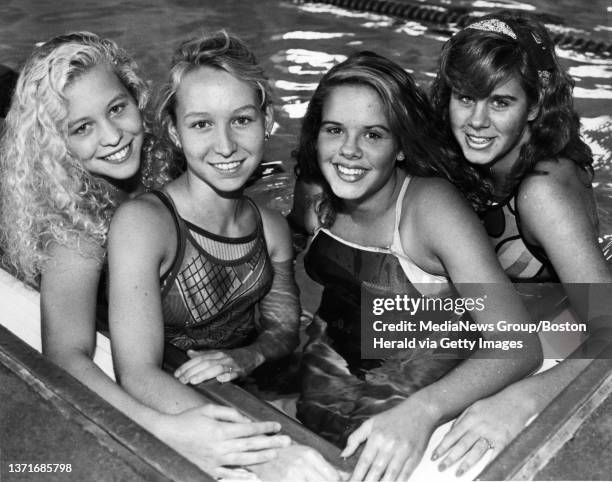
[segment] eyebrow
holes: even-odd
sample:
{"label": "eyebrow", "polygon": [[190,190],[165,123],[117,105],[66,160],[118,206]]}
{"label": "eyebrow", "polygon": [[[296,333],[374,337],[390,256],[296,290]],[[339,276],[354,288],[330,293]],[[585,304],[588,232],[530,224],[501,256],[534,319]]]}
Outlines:
{"label": "eyebrow", "polygon": [[495,94],[497,95],[492,95],[491,97],[496,100],[502,99],[504,100],[508,100],[515,101],[519,99],[517,97],[510,94]]}
{"label": "eyebrow", "polygon": [[[253,104],[248,104],[237,108],[233,110],[231,114],[234,115],[243,111],[248,110],[252,110],[259,111],[260,109]],[[211,113],[204,111],[192,111],[186,113],[183,117],[183,119],[187,119],[191,117],[209,116]]]}
{"label": "eyebrow", "polygon": [[[70,130],[76,126],[90,119],[89,115],[79,118],[69,122],[67,125],[68,130]],[[121,92],[111,99],[107,104],[106,108],[107,108],[116,102],[124,99],[128,98],[128,94]]]}
{"label": "eyebrow", "polygon": [[[379,124],[374,124],[372,125],[367,125],[363,127],[366,129],[372,129],[377,128],[385,131],[389,133],[391,132],[389,127]],[[337,126],[342,126],[342,123],[330,120],[322,120],[321,125],[322,126],[326,124],[329,124]]]}

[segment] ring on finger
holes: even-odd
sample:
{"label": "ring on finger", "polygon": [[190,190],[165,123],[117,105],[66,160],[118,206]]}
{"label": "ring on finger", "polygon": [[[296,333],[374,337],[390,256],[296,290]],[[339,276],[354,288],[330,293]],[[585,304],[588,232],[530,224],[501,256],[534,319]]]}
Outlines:
{"label": "ring on finger", "polygon": [[493,443],[488,439],[484,437],[479,437],[478,441],[482,441],[487,445],[488,449],[494,449],[495,447]]}

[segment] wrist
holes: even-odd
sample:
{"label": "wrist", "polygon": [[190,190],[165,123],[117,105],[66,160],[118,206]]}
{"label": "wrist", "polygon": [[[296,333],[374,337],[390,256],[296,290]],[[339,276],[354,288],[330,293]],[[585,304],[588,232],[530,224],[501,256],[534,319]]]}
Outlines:
{"label": "wrist", "polygon": [[427,387],[418,391],[409,397],[402,405],[406,404],[410,412],[408,415],[414,416],[415,410],[415,405],[417,405],[416,413],[418,413],[420,417],[424,417],[428,420],[435,426],[437,426],[444,422],[448,417],[447,417],[439,399],[428,391]]}

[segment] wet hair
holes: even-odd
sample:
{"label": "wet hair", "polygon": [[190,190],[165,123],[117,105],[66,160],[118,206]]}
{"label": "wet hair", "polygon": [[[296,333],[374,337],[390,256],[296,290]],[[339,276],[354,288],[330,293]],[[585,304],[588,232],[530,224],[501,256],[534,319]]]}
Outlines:
{"label": "wet hair", "polygon": [[113,42],[88,32],[78,32],[56,37],[35,49],[22,68],[15,87],[9,111],[6,118],[0,151],[0,207],[1,225],[0,236],[4,265],[27,282],[35,284],[48,256],[48,248],[51,242],[76,248],[84,240],[101,246],[105,244],[110,219],[115,208],[115,203],[109,194],[108,182],[89,173],[78,159],[69,152],[67,145],[66,121],[68,113],[68,103],[64,91],[84,74],[96,66],[103,65],[109,66],[142,109],[147,102],[147,87],[136,72],[135,62]]}
{"label": "wet hair", "polygon": [[465,170],[457,156],[437,130],[432,108],[425,93],[417,86],[411,75],[393,61],[370,51],[360,51],[349,56],[346,60],[330,69],[323,77],[312,97],[302,122],[299,144],[293,156],[297,159],[296,173],[299,179],[319,184],[324,189],[324,197],[317,211],[320,224],[327,227],[334,223],[335,215],[341,208],[341,200],[334,195],[319,166],[317,151],[317,139],[321,125],[324,104],[334,88],[345,85],[363,86],[373,89],[379,97],[392,134],[405,160],[398,163],[408,174],[423,177],[442,177],[452,182],[461,190],[470,196],[470,202],[480,205],[480,196],[486,196],[486,191],[479,192],[478,179],[469,169]]}
{"label": "wet hair", "polygon": [[187,74],[205,67],[227,72],[235,78],[247,83],[253,88],[262,111],[272,104],[272,91],[266,76],[256,57],[241,39],[222,30],[213,34],[191,39],[181,43],[174,53],[168,78],[161,88],[156,99],[152,122],[155,127],[155,143],[146,154],[155,158],[155,164],[166,164],[174,177],[185,168],[185,159],[182,150],[174,144],[170,135],[170,128],[176,125],[176,106],[178,89]]}
{"label": "wet hair", "polygon": [[[518,161],[508,177],[505,188],[512,192],[524,177],[534,172],[535,165],[542,160],[553,160],[560,157],[568,158],[592,175],[592,156],[589,147],[580,139],[579,118],[573,107],[573,80],[560,65],[554,51],[554,45],[545,27],[539,22],[526,14],[506,11],[500,11],[480,18],[475,27],[468,27],[452,36],[444,46],[440,57],[438,73],[431,89],[432,104],[442,121],[445,132],[452,139],[456,149],[461,150],[450,130],[449,105],[452,90],[477,99],[485,98],[499,85],[513,78],[517,79],[526,95],[529,107],[539,105],[539,112],[536,118],[530,122],[530,139],[521,149]],[[495,28],[475,28],[482,24],[491,26],[502,24],[509,27],[515,38]],[[486,179],[485,170],[480,170],[482,179]]]}

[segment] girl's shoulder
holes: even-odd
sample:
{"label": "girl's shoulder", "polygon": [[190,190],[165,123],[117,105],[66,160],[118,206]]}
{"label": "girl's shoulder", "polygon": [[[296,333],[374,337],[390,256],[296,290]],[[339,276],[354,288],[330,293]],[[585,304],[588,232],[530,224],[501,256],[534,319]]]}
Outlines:
{"label": "girl's shoulder", "polygon": [[118,229],[124,229],[132,231],[142,231],[150,234],[159,233],[160,235],[169,234],[169,231],[174,230],[174,222],[172,213],[168,205],[163,202],[160,197],[150,192],[142,194],[135,198],[126,201],[120,205],[113,217],[111,224],[111,231]]}
{"label": "girl's shoulder", "polygon": [[449,209],[454,210],[459,207],[467,206],[467,202],[458,189],[451,183],[447,180],[439,177],[413,177],[402,201],[403,205],[402,213],[414,212],[419,217],[423,216],[430,217],[440,210],[447,212]]}
{"label": "girl's shoulder", "polygon": [[291,244],[291,238],[289,226],[286,218],[277,210],[267,207],[258,202],[253,201],[261,217],[261,221],[263,228],[263,232],[271,259],[275,261],[279,260],[284,261],[292,257]]}
{"label": "girl's shoulder", "polygon": [[517,189],[517,203],[524,207],[528,206],[527,202],[543,201],[557,201],[561,198],[571,197],[575,195],[579,196],[585,191],[590,191],[591,185],[591,173],[580,167],[567,158],[546,159],[537,163],[533,171],[522,180]]}

